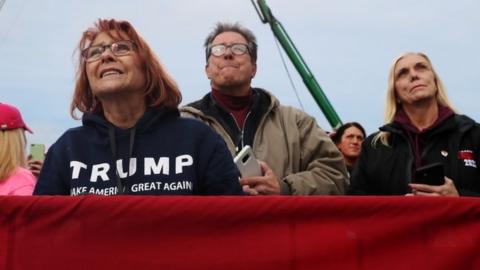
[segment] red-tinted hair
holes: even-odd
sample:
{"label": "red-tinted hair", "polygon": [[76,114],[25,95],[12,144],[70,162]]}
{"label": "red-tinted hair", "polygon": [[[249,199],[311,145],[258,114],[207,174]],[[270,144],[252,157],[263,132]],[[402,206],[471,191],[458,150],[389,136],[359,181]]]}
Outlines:
{"label": "red-tinted hair", "polygon": [[118,21],[114,19],[98,19],[93,28],[90,28],[84,32],[78,46],[78,65],[75,88],[70,108],[70,112],[73,118],[78,118],[75,114],[75,109],[83,113],[90,112],[97,112],[103,110],[101,102],[94,97],[86,74],[86,63],[81,54],[82,50],[89,47],[98,34],[102,33],[106,33],[116,40],[127,39],[135,43],[135,49],[145,74],[146,82],[144,92],[146,107],[164,107],[177,108],[182,99],[181,94],[176,83],[166,70],[160,63],[158,59],[143,38],[139,35],[131,24],[126,21]]}

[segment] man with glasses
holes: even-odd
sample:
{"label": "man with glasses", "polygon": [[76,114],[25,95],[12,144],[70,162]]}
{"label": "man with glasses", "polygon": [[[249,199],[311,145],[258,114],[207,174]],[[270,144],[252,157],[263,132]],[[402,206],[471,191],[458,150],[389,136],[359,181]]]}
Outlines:
{"label": "man with glasses", "polygon": [[237,154],[245,145],[250,145],[260,164],[262,176],[242,177],[240,181],[245,192],[250,195],[285,194],[305,195],[314,194],[344,194],[347,184],[347,172],[340,153],[327,135],[319,128],[314,119],[303,112],[294,108],[280,105],[278,100],[270,93],[263,89],[251,87],[251,82],[256,73],[257,46],[255,37],[251,31],[238,24],[218,23],[205,40],[206,56],[206,73],[211,82],[212,91],[201,99],[182,108],[182,115],[199,119],[210,126],[223,137],[233,155]]}

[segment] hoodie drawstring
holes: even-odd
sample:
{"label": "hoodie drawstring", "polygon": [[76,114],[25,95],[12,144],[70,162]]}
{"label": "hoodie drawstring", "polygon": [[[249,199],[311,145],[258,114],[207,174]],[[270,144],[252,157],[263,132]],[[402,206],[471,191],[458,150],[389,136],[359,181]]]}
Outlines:
{"label": "hoodie drawstring", "polygon": [[[125,194],[125,187],[120,178],[117,167],[116,168],[117,154],[117,148],[115,136],[115,129],[113,126],[109,126],[109,137],[112,154],[115,173],[117,185],[117,195],[120,195]],[[129,152],[127,161],[128,165],[128,171],[130,171],[130,165],[131,167],[130,161],[133,155],[133,151],[136,132],[136,128],[132,128],[131,130],[130,128],[129,145]]]}
{"label": "hoodie drawstring", "polygon": [[125,190],[125,188],[121,180],[116,166],[117,154],[116,143],[115,134],[115,130],[113,126],[109,126],[109,135],[110,143],[113,159],[113,167],[115,171],[115,173],[117,184],[117,195],[119,195],[124,194]]}
{"label": "hoodie drawstring", "polygon": [[129,152],[129,159],[128,157],[129,161],[128,161],[129,163],[129,167],[130,165],[130,160],[133,155],[133,151],[134,143],[136,132],[136,128],[134,127],[130,129],[130,135]]}

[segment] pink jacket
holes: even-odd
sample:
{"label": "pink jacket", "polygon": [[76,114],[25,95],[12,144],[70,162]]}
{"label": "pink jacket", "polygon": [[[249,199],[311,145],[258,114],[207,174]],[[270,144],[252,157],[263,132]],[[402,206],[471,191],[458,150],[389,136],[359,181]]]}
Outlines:
{"label": "pink jacket", "polygon": [[0,182],[0,195],[32,195],[34,187],[35,187],[36,179],[30,171],[22,167],[18,167],[11,175],[4,180]]}

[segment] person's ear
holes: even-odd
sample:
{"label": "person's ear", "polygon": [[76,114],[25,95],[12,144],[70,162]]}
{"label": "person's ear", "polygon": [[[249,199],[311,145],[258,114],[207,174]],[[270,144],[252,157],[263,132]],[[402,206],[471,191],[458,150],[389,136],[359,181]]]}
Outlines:
{"label": "person's ear", "polygon": [[207,64],[205,66],[205,74],[206,74],[208,79],[211,79],[211,73],[209,68],[209,64],[207,61]]}
{"label": "person's ear", "polygon": [[251,64],[253,65],[252,69],[252,73],[251,78],[253,79],[255,77],[257,69],[257,67],[256,63]]}

